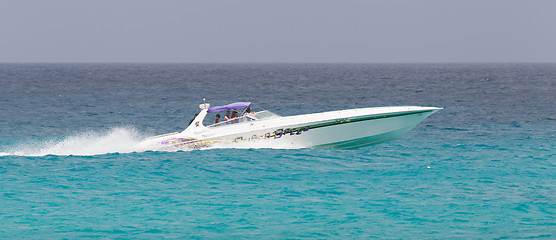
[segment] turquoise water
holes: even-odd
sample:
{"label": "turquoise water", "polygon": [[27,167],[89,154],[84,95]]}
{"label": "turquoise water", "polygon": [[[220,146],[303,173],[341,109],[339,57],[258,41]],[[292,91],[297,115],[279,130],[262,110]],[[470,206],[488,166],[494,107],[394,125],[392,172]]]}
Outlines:
{"label": "turquoise water", "polygon": [[[0,64],[0,94],[0,238],[14,239],[139,238],[219,239],[248,238],[280,239],[319,238],[323,239],[414,238],[530,238],[551,239],[556,236],[555,201],[556,180],[556,108],[556,66],[544,64],[492,65],[342,65],[338,64],[312,65],[189,65],[185,64],[133,65],[23,65]],[[250,100],[281,115],[288,115],[346,108],[391,105],[426,105],[446,108],[430,117],[404,137],[392,142],[354,150],[304,149],[214,149],[185,152],[135,152],[131,146],[147,136],[178,130],[192,117],[203,95],[218,105],[233,101]]]}

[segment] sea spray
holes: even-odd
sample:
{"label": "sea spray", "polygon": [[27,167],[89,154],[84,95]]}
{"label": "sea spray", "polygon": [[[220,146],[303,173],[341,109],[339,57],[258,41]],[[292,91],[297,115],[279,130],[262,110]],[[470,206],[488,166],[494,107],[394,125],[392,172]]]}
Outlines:
{"label": "sea spray", "polygon": [[[41,140],[30,140],[20,144],[10,147],[6,150],[0,151],[0,156],[41,156],[52,155],[67,156],[71,155],[78,156],[86,156],[99,155],[111,153],[125,153],[151,151],[162,151],[166,152],[185,151],[189,150],[185,148],[161,148],[161,145],[150,145],[140,144],[149,137],[140,133],[135,129],[131,127],[115,127],[105,131],[89,131],[77,133],[57,139]],[[216,143],[206,147],[204,150],[213,149],[294,149],[300,148],[287,144],[278,144],[275,142],[271,143],[267,141],[251,141],[253,142],[233,143]]]}
{"label": "sea spray", "polygon": [[34,140],[14,146],[0,153],[0,155],[38,156],[53,155],[78,155],[82,156],[91,155],[97,155],[111,153],[126,153],[138,151],[136,145],[145,138],[133,128],[129,127],[116,127],[105,131],[89,131],[78,133],[59,139],[53,139],[42,141]]}

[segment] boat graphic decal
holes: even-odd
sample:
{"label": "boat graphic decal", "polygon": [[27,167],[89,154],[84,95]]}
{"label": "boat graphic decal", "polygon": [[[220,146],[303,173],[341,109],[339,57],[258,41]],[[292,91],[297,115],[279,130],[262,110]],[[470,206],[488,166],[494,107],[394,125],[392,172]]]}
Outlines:
{"label": "boat graphic decal", "polygon": [[193,138],[172,138],[160,142],[161,144],[168,145],[178,148],[183,149],[189,149],[194,150],[209,147],[215,143],[226,142],[231,142],[231,140],[220,139],[204,140],[197,140]]}
{"label": "boat graphic decal", "polygon": [[293,135],[300,135],[301,133],[309,130],[309,126],[304,126],[302,127],[292,128],[282,129],[278,129],[272,133],[269,137],[279,138],[286,134]]}
{"label": "boat graphic decal", "polygon": [[191,138],[169,138],[171,139],[166,139],[161,141],[160,143],[166,145],[173,145],[180,144],[185,142],[189,142],[197,139]]}

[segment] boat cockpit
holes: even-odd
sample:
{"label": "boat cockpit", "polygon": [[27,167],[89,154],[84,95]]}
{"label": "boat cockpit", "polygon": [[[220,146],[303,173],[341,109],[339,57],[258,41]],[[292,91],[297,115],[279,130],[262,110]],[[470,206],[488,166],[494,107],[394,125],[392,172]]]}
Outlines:
{"label": "boat cockpit", "polygon": [[[211,121],[212,124],[205,126],[211,128],[224,126],[229,125],[261,120],[266,119],[276,118],[281,116],[274,113],[263,109],[257,106],[257,111],[251,111],[251,102],[236,102],[224,106],[220,106],[210,107],[207,111],[207,113],[216,113],[220,116],[219,112],[230,112],[231,114],[225,116],[229,119],[227,120],[223,117],[219,118],[217,122]],[[215,119],[216,115],[212,117],[207,117],[204,119]]]}

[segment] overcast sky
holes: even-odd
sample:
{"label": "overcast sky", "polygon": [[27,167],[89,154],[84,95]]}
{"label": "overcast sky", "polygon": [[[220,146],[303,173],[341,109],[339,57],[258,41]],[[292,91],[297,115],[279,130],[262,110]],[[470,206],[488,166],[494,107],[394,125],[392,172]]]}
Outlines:
{"label": "overcast sky", "polygon": [[251,0],[186,1],[182,0],[95,0],[88,1],[66,0],[0,0],[0,62],[248,62],[353,62],[360,63],[465,62],[556,62],[556,0],[392,0],[372,1],[279,0],[275,1]]}

